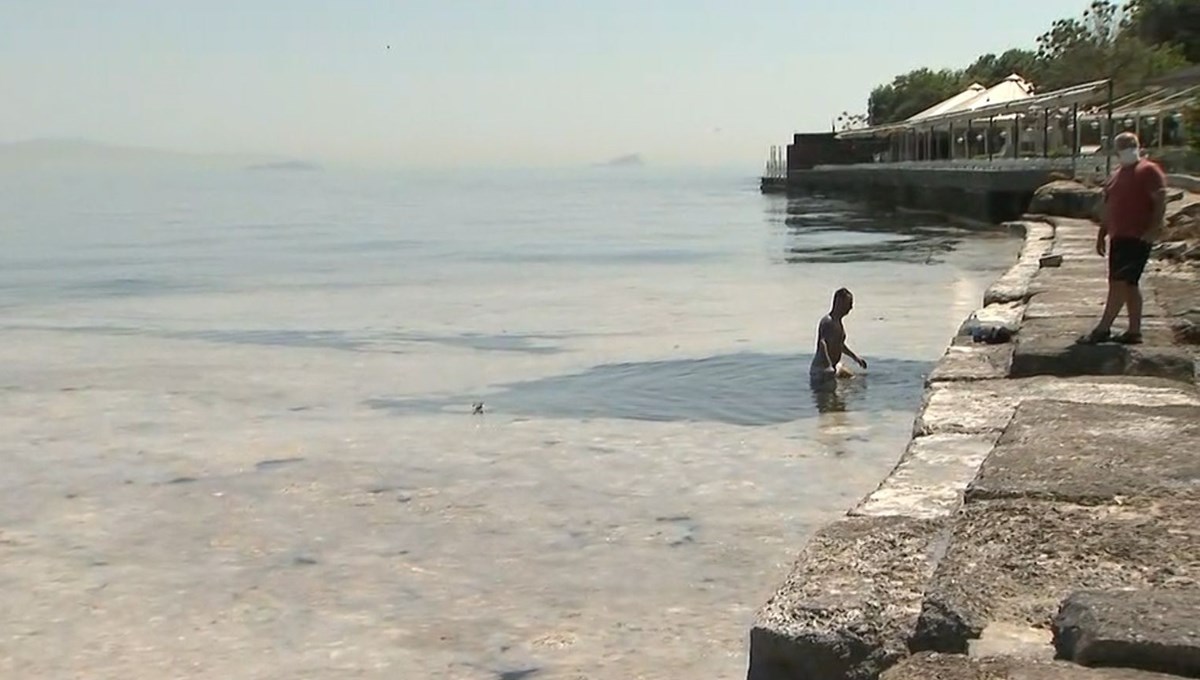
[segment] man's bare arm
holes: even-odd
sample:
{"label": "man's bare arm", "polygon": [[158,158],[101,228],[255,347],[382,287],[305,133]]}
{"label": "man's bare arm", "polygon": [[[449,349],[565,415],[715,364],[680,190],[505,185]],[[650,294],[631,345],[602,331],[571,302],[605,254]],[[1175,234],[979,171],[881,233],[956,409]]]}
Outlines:
{"label": "man's bare arm", "polygon": [[818,340],[818,345],[821,355],[824,359],[826,370],[832,371],[836,369],[829,355],[827,344],[822,332],[822,337]]}
{"label": "man's bare arm", "polygon": [[864,370],[867,366],[867,362],[861,358],[848,347],[848,345],[843,344],[843,349],[844,353],[858,363]]}

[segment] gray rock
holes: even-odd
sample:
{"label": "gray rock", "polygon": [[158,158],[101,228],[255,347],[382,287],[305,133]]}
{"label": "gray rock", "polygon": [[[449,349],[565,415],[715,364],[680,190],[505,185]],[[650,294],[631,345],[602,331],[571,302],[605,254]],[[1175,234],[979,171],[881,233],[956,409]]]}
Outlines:
{"label": "gray rock", "polygon": [[1092,669],[1065,662],[1036,662],[1010,658],[973,658],[965,656],[933,653],[921,653],[908,658],[882,675],[880,680],[1171,680],[1171,676],[1126,669]]}
{"label": "gray rock", "polygon": [[1181,317],[1174,320],[1171,327],[1175,341],[1179,343],[1193,345],[1200,345],[1200,314],[1195,314]]}
{"label": "gray rock", "polygon": [[1091,188],[1070,180],[1060,180],[1051,182],[1037,189],[1030,203],[1029,212],[1046,215],[1073,218],[1090,219],[1097,216],[1102,199],[1102,191],[1097,188]]}
{"label": "gray rock", "polygon": [[1185,241],[1170,241],[1157,244],[1154,249],[1155,255],[1161,259],[1176,260],[1183,259],[1185,253],[1189,248],[1189,244]]}
{"label": "gray rock", "polygon": [[844,518],[817,533],[802,552],[785,583],[758,613],[751,631],[748,680],[870,680],[908,654],[907,642],[915,627],[924,590],[935,564],[944,523],[895,517]]}
{"label": "gray rock", "polygon": [[1074,593],[1063,602],[1053,624],[1054,642],[1058,657],[1086,666],[1122,667],[1167,673],[1188,677],[1200,677],[1200,590],[1169,591],[1145,590],[1083,591]]}
{"label": "gray rock", "polygon": [[991,627],[1036,632],[1048,629],[1063,597],[1079,588],[1158,587],[1180,590],[1195,587],[1200,571],[1195,555],[1200,554],[1200,501],[1176,499],[1132,500],[1107,506],[1081,506],[1072,504],[1012,499],[966,503],[954,521],[949,551],[939,563],[924,600],[911,650],[963,653]]}
{"label": "gray rock", "polygon": [[968,501],[1008,498],[1039,499],[1091,504],[1113,502],[1119,498],[1200,492],[1200,406],[1173,405],[1152,407],[1031,400],[1022,403],[996,446],[987,457],[965,495]]}

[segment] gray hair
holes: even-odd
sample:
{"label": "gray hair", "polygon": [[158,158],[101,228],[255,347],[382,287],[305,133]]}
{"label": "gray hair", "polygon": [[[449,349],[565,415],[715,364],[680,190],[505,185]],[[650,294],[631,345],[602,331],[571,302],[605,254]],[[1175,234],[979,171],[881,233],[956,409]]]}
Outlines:
{"label": "gray hair", "polygon": [[1116,136],[1114,143],[1117,148],[1136,148],[1140,147],[1140,141],[1137,135],[1133,132],[1122,132]]}

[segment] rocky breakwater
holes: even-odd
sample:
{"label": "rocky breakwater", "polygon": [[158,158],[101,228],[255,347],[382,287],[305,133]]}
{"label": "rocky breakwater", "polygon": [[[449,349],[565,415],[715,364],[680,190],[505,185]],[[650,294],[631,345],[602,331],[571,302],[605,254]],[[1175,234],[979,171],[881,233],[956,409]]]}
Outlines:
{"label": "rocky breakwater", "polygon": [[[1033,218],[1021,223],[1027,239],[1017,264],[988,291],[983,305],[964,326],[930,376],[911,442],[891,474],[847,515],[818,532],[800,554],[784,584],[759,611],[750,634],[749,680],[859,680],[871,678],[1155,678],[1154,672],[1200,675],[1200,618],[1195,609],[1200,586],[1200,402],[1191,355],[1172,336],[1169,306],[1150,295],[1145,345],[1081,347],[1073,343],[1096,320],[1104,294],[1104,262],[1094,254],[1095,224],[1077,219]],[[1120,666],[1120,671],[1095,671],[1084,664]],[[1001,326],[1016,334],[982,332]]]}

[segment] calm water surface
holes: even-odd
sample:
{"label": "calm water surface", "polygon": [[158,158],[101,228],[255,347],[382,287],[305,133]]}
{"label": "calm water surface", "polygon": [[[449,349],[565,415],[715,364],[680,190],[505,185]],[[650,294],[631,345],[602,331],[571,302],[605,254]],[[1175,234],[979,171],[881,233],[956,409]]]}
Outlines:
{"label": "calm water surface", "polygon": [[[12,677],[648,678],[735,677],[744,672],[746,627],[808,535],[873,488],[905,446],[925,375],[985,287],[1011,263],[1018,244],[1010,234],[969,232],[910,216],[873,216],[841,202],[761,196],[751,179],[718,173],[600,170],[566,172],[395,174],[216,171],[100,172],[43,171],[6,174],[0,188],[0,431],[5,443],[0,530],[0,672]],[[813,395],[805,380],[816,324],[839,285],[856,293],[848,339],[871,369],[833,395]]]}

